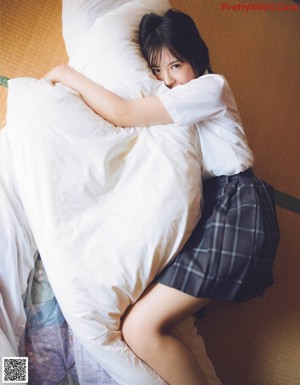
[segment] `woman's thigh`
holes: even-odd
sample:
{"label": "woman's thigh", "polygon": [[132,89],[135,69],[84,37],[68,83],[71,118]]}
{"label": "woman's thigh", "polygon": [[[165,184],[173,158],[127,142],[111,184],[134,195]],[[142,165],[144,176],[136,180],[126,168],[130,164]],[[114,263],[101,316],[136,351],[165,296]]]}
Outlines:
{"label": "woman's thigh", "polygon": [[211,300],[194,297],[183,292],[165,285],[158,283],[152,285],[146,290],[142,296],[134,305],[130,307],[124,317],[123,326],[127,330],[132,328],[136,332],[137,328],[150,332],[151,330],[162,331],[167,331],[207,304]]}

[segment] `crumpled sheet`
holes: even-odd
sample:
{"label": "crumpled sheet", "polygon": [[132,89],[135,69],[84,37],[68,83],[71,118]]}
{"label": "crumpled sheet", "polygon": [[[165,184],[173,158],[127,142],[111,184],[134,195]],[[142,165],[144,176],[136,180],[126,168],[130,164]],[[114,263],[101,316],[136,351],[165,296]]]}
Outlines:
{"label": "crumpled sheet", "polygon": [[176,253],[185,241],[199,217],[201,193],[201,162],[195,127],[181,127],[175,131],[172,126],[150,128],[118,129],[106,122],[85,105],[78,95],[64,86],[53,86],[44,80],[25,78],[9,81],[7,125],[6,129],[19,193],[29,225],[42,258],[53,290],[68,323],[83,346],[120,385],[142,383],[151,385],[164,383],[161,378],[134,355],[121,338],[120,319],[126,308],[138,298],[154,277]]}

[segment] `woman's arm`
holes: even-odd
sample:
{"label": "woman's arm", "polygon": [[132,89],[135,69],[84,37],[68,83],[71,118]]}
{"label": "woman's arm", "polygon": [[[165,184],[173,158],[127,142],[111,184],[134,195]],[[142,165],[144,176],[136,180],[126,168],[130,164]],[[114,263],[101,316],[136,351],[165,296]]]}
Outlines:
{"label": "woman's arm", "polygon": [[71,88],[80,94],[82,98],[95,112],[114,125],[121,127],[128,127],[164,124],[168,124],[173,122],[171,117],[158,97],[154,96],[133,100],[126,100],[122,98],[87,78],[67,65],[61,65],[48,72],[44,77],[54,83],[61,83]]}

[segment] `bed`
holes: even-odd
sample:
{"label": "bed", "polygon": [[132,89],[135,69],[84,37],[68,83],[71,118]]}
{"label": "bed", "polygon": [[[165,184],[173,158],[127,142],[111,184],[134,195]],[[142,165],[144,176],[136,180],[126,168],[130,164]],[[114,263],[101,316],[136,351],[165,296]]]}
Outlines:
{"label": "bed", "polygon": [[[1,272],[1,356],[25,354],[29,357],[29,384],[123,384],[164,385],[164,381],[132,353],[123,340],[120,329],[120,320],[127,307],[136,301],[151,281],[176,254],[187,239],[201,214],[201,154],[194,126],[135,127],[124,129],[113,126],[94,113],[75,92],[60,84],[54,86],[45,79],[20,78],[9,81],[7,125],[1,134],[1,203],[4,209],[1,224],[1,237],[3,241],[3,268]],[[164,92],[166,87],[153,77],[139,51],[136,35],[138,24],[143,14],[152,11],[162,14],[169,6],[168,2],[159,0],[105,1],[64,0],[63,5],[63,31],[70,65],[93,80],[127,98],[135,98]],[[193,349],[211,385],[220,384],[191,317],[173,331]]]}

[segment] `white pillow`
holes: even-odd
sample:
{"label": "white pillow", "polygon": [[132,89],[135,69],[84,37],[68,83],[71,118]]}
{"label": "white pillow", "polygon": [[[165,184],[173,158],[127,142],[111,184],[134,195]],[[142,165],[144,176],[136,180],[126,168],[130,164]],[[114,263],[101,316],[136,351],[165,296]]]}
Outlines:
{"label": "white pillow", "polygon": [[[94,113],[75,92],[61,85],[53,86],[44,80],[18,79],[9,82],[8,112],[7,121],[18,185],[25,210],[52,287],[67,320],[80,341],[120,385],[157,385],[165,383],[129,350],[120,335],[120,318],[128,306],[137,299],[155,276],[179,250],[191,232],[200,216],[201,186],[201,158],[196,127],[178,127],[170,125],[126,129],[116,128]],[[151,11],[162,13],[170,6],[163,0],[141,0],[131,2],[101,16],[81,39],[71,56],[69,63],[87,76],[125,97],[133,98],[164,91],[165,87],[153,77],[140,53],[136,37],[137,29],[142,15]]]}
{"label": "white pillow", "polygon": [[63,37],[68,55],[70,56],[82,37],[90,27],[94,24],[95,20],[112,10],[132,0],[62,0],[62,21]]}
{"label": "white pillow", "polygon": [[94,81],[126,98],[137,98],[165,91],[167,89],[162,82],[158,82],[153,75],[146,62],[142,56],[138,42],[138,27],[143,15],[152,11],[159,14],[163,14],[169,7],[169,2],[166,0],[134,0],[108,13],[104,17],[100,17],[82,38],[73,52],[70,58],[69,64],[77,70]]}

